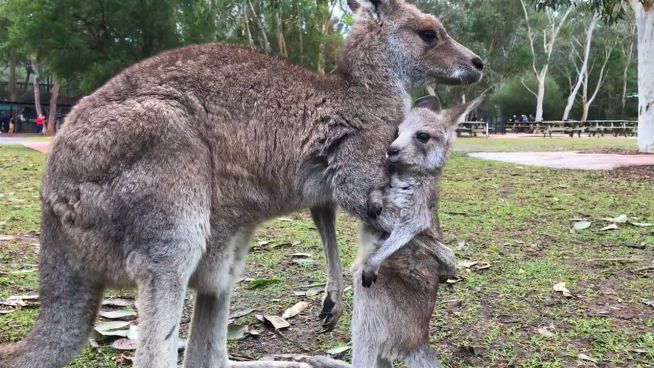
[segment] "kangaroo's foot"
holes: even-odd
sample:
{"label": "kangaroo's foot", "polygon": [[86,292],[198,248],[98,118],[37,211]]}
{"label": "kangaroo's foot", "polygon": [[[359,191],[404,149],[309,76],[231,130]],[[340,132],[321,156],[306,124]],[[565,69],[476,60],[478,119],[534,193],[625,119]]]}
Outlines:
{"label": "kangaroo's foot", "polygon": [[322,309],[319,316],[322,322],[322,326],[324,331],[330,331],[334,329],[336,324],[340,318],[343,312],[343,302],[342,298],[343,290],[331,290],[326,292],[322,302]]}
{"label": "kangaroo's foot", "polygon": [[277,361],[281,360],[294,362],[298,362],[302,363],[307,364],[312,368],[352,368],[352,366],[346,362],[334,359],[324,356],[314,356],[298,354],[281,354],[262,358],[268,360]]}

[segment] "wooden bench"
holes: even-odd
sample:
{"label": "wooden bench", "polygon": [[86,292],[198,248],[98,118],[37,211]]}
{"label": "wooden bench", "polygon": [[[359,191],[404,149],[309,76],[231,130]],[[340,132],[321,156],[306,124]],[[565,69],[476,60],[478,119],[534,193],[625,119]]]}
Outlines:
{"label": "wooden bench", "polygon": [[470,136],[478,137],[477,136],[479,133],[488,137],[488,122],[464,122],[459,124],[458,128],[456,130],[457,137],[461,137],[464,132]]}

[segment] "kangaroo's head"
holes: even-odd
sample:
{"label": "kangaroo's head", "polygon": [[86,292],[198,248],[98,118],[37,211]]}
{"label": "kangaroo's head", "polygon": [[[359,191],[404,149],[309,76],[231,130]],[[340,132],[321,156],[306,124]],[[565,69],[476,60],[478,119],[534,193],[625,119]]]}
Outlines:
{"label": "kangaroo's head", "polygon": [[357,14],[357,20],[344,46],[339,65],[353,72],[380,73],[387,73],[400,82],[404,88],[408,89],[432,83],[449,84],[470,84],[480,80],[484,65],[481,59],[475,54],[449,36],[441,23],[435,16],[421,12],[416,7],[401,0],[348,0],[348,4]]}
{"label": "kangaroo's head", "polygon": [[415,105],[406,116],[404,121],[399,125],[397,138],[389,147],[387,152],[389,164],[400,170],[427,173],[434,173],[444,166],[454,139],[456,128],[462,116],[467,115],[481,103],[485,96],[481,96],[467,103],[442,111],[440,102],[436,96],[428,96],[417,100]]}

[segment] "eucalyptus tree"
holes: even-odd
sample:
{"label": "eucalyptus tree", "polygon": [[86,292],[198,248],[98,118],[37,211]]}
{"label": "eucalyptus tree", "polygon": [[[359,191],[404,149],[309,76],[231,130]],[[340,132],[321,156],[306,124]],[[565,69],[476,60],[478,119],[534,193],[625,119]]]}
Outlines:
{"label": "eucalyptus tree", "polygon": [[654,152],[654,0],[535,0],[534,2],[537,7],[544,9],[550,9],[563,6],[567,7],[574,5],[590,6],[594,10],[600,11],[603,17],[610,22],[622,21],[625,17],[630,8],[634,16],[637,32],[638,64],[638,79],[639,115],[638,138],[639,149],[643,152]]}

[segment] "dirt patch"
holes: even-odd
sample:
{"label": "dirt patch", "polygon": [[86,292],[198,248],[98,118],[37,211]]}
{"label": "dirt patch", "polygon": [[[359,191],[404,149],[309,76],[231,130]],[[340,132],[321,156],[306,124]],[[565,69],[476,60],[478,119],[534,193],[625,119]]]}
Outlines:
{"label": "dirt patch", "polygon": [[654,165],[650,165],[644,166],[623,167],[601,173],[606,179],[625,179],[639,181],[650,181],[654,180]]}

